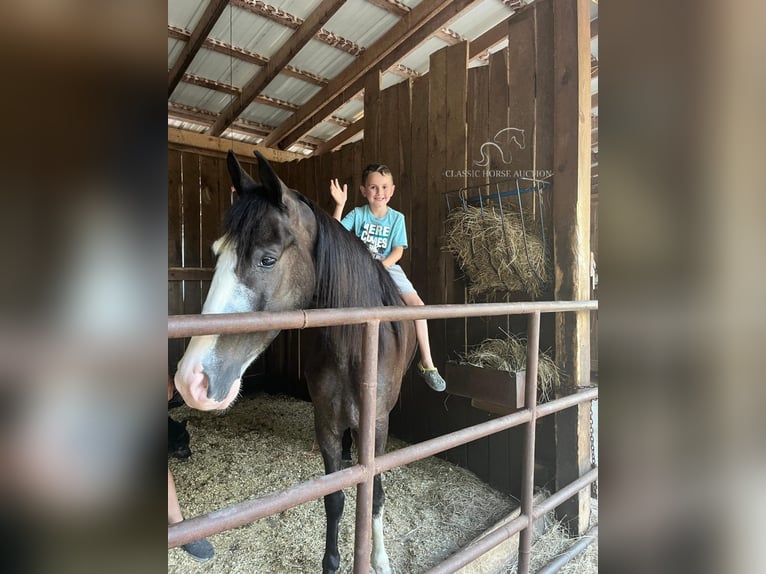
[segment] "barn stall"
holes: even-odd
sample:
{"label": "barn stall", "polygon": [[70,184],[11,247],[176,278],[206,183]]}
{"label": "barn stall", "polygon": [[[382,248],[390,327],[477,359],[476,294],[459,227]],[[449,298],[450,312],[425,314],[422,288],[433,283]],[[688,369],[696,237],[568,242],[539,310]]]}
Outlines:
{"label": "barn stall", "polygon": [[[198,314],[208,289],[214,260],[210,245],[219,236],[222,217],[231,201],[223,152],[233,148],[252,175],[257,175],[252,149],[263,152],[286,183],[330,210],[329,179],[335,177],[350,186],[349,208],[363,200],[357,192],[362,168],[373,160],[391,166],[397,190],[389,205],[405,214],[410,245],[401,264],[427,304],[589,299],[594,230],[590,218],[597,194],[597,167],[588,179],[598,149],[588,121],[597,102],[597,21],[594,3],[546,1],[531,2],[357,2],[308,2],[299,8],[274,2],[213,2],[194,11],[169,3],[169,314]],[[467,270],[446,250],[447,219],[464,205],[478,205],[487,215],[514,208],[531,223],[529,239],[547,237],[541,248],[557,277],[535,293],[517,290],[478,292]],[[414,443],[508,414],[521,407],[456,391],[475,383],[456,379],[444,396],[433,393],[410,371],[390,420],[393,435]],[[589,410],[587,404],[538,421],[535,484],[552,489],[569,482],[591,466]],[[447,450],[445,459],[469,470],[501,492],[518,497],[521,488],[523,428],[517,427]],[[592,383],[587,312],[543,314],[540,346],[554,355],[564,380],[557,397]],[[506,334],[525,335],[526,325],[519,315],[429,321],[432,352],[440,371],[482,342]],[[251,369],[250,385],[307,399],[307,391],[300,375],[301,331],[284,331]],[[589,521],[589,494],[581,493],[560,510],[574,532],[583,533]],[[376,22],[377,39],[360,37],[352,23],[365,13]],[[184,339],[169,340],[169,368],[183,352]],[[540,189],[531,194],[518,191],[522,178]],[[508,127],[525,135],[510,142]]]}

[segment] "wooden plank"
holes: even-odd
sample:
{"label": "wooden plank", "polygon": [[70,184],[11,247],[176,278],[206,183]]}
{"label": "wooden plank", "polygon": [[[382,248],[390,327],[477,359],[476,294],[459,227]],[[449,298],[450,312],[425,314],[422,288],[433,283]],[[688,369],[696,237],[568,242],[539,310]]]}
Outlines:
{"label": "wooden plank", "polygon": [[[508,127],[509,102],[508,81],[508,47],[491,55],[489,62],[489,99],[488,122],[488,134],[491,142],[499,131]],[[507,166],[503,163],[499,153],[494,149],[489,149],[489,164],[486,168],[490,173],[487,178],[488,183],[494,183],[508,178],[504,175],[493,175],[492,172],[501,172],[507,170]],[[488,337],[496,337],[499,329],[509,330],[509,322],[508,317],[499,316],[486,319]],[[495,187],[486,187],[487,191],[496,191]]]}
{"label": "wooden plank", "polygon": [[[501,138],[502,142],[501,147],[508,151],[510,163],[506,167],[507,169],[528,171],[534,169],[535,127],[535,25],[534,10],[527,10],[519,17],[510,19],[509,30],[509,74],[508,78],[509,100],[508,126],[523,130],[523,149],[519,149],[510,139],[516,132],[505,132]],[[522,207],[534,214],[536,194],[526,193],[521,196]],[[532,186],[531,182],[522,181],[518,184],[522,187]],[[518,197],[512,197],[510,203],[517,207]]]}
{"label": "wooden plank", "polygon": [[380,117],[388,120],[379,122],[378,147],[378,154],[377,159],[373,161],[387,165],[392,173],[393,182],[397,186],[394,194],[389,201],[389,206],[398,211],[402,212],[400,196],[403,189],[399,161],[399,126],[398,121],[391,121],[396,118],[398,111],[398,102],[396,88],[393,86],[380,92]]}
{"label": "wooden plank", "polygon": [[[195,267],[201,267],[200,216],[200,183],[199,178],[200,174],[199,165],[200,156],[186,152],[183,157],[183,225],[184,233],[183,244],[184,266]],[[201,312],[201,288],[198,280],[185,280],[184,285],[184,295],[183,310],[185,314],[192,314]]]}
{"label": "wooden plank", "polygon": [[[554,40],[554,138],[555,192],[553,196],[555,280],[555,300],[585,300],[589,297],[590,221],[590,163],[591,143],[589,2],[585,0],[555,0],[553,6]],[[589,422],[590,404],[578,406],[556,414],[556,487],[560,489],[590,468]],[[556,362],[576,387],[590,384],[589,312],[556,314]],[[587,529],[590,517],[590,489],[585,489],[557,508],[557,514],[575,535],[581,535]]]}
{"label": "wooden plank", "polygon": [[398,178],[401,188],[397,187],[400,209],[404,213],[409,248],[405,251],[400,264],[409,278],[411,277],[412,267],[411,247],[412,229],[412,197],[414,190],[411,183],[412,160],[411,151],[411,82],[407,80],[396,85],[397,105],[398,135],[398,149],[399,161]]}
{"label": "wooden plank", "polygon": [[241,160],[252,161],[254,149],[258,151],[269,161],[279,162],[305,158],[304,155],[258,145],[249,144],[230,139],[217,137],[168,126],[168,144],[170,148],[185,151],[191,151],[224,158],[229,149],[233,149],[234,153],[239,156]]}
{"label": "wooden plank", "polygon": [[[538,0],[535,10],[536,22],[536,66],[535,83],[536,102],[535,109],[535,171],[553,171],[554,97],[553,22],[552,0]],[[541,206],[543,213],[543,220],[546,244],[552,255],[553,222],[552,209],[552,188],[541,193],[542,199]]]}
{"label": "wooden plank", "polygon": [[335,136],[334,136],[315,150],[313,155],[319,155],[333,151],[338,147],[343,145],[348,140],[364,129],[364,118],[360,118],[341,132]]}
{"label": "wooden plank", "polygon": [[[467,167],[467,127],[468,59],[468,42],[462,42],[446,48],[446,132],[445,169],[464,173]],[[465,293],[460,270],[454,257],[442,247],[441,254],[445,261],[445,303],[463,303]],[[466,338],[466,318],[457,318],[446,321],[446,353],[465,351]],[[440,225],[438,232],[440,241],[446,232],[444,225],[447,215],[447,206],[443,193],[457,184],[459,188],[466,186],[466,176],[447,178],[443,171],[440,180],[442,187],[439,199]]]}
{"label": "wooden plank", "polygon": [[[468,82],[468,108],[467,129],[468,151],[468,168],[472,174],[466,180],[466,186],[480,186],[487,181],[486,169],[475,164],[480,161],[479,151],[482,144],[491,139],[488,126],[489,108],[489,65],[469,69]],[[466,328],[466,346],[480,344],[487,336],[487,319],[480,317],[467,319]],[[467,291],[468,279],[464,277],[464,302],[469,302]],[[476,187],[469,191],[474,194],[478,191],[483,192],[486,188]]]}
{"label": "wooden plank", "polygon": [[210,267],[206,268],[194,267],[195,268],[173,267],[168,268],[168,281],[173,282],[188,280],[191,281],[209,281],[212,279],[215,269]]}
{"label": "wooden plank", "polygon": [[[181,172],[182,160],[181,153],[173,150],[168,150],[168,185],[167,189],[168,199],[168,266],[181,266]],[[168,315],[174,315],[183,313],[182,286],[177,282],[168,282]],[[174,373],[176,365],[183,353],[184,343],[182,339],[168,339],[168,365],[169,373]]]}
{"label": "wooden plank", "polygon": [[364,90],[364,118],[365,160],[366,164],[375,162],[379,162],[379,137],[381,105],[380,86],[380,75],[377,70],[373,70],[365,77]]}
{"label": "wooden plank", "polygon": [[222,191],[229,191],[225,181],[221,182],[219,176],[219,167],[223,160],[216,158],[202,156],[200,160],[201,202],[201,263],[203,267],[215,267],[215,256],[212,250],[212,245],[221,235],[221,218],[219,198]]}
{"label": "wooden plank", "polygon": [[425,300],[427,296],[428,260],[428,186],[429,161],[428,144],[429,136],[428,107],[429,79],[425,76],[414,80],[412,87],[411,158],[412,156],[410,184],[412,197],[411,206],[411,233],[409,237],[412,264],[412,271],[410,278],[414,286]]}

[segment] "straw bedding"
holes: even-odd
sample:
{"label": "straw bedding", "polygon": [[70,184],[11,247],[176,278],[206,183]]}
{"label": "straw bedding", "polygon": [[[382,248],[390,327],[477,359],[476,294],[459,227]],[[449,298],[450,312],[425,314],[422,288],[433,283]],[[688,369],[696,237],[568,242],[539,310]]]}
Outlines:
{"label": "straw bedding", "polygon": [[[505,338],[498,338],[486,339],[482,343],[459,356],[459,362],[477,367],[512,372],[526,369],[527,340],[513,334],[505,334]],[[547,352],[539,352],[538,361],[538,400],[542,402],[552,399],[556,390],[560,388],[561,380],[560,371]]]}
{"label": "straw bedding", "polygon": [[535,218],[525,214],[523,223],[518,211],[500,211],[497,207],[486,205],[482,208],[469,205],[452,210],[447,216],[446,247],[456,257],[459,264],[469,279],[469,295],[473,297],[481,294],[492,295],[523,292],[535,299],[549,291],[552,275],[550,256],[541,239],[533,230]]}
{"label": "straw bedding", "polygon": [[[291,398],[259,395],[241,399],[229,412],[219,415],[194,411],[184,406],[172,411],[173,419],[187,420],[193,455],[187,461],[168,460],[175,477],[180,503],[185,516],[192,518],[323,474],[321,455],[313,444],[313,413],[311,404]],[[384,518],[386,546],[394,571],[403,574],[422,572],[450,555],[515,508],[516,504],[510,497],[491,488],[468,471],[433,457],[384,473],[383,481],[387,497]],[[168,573],[309,573],[320,571],[324,542],[325,515],[322,500],[317,500],[238,529],[209,537],[216,549],[214,561],[197,564],[180,548],[168,550]],[[351,572],[353,564],[353,528],[355,509],[355,489],[346,489],[346,504],[340,530],[341,573]],[[389,438],[389,451],[406,445],[400,441]]]}

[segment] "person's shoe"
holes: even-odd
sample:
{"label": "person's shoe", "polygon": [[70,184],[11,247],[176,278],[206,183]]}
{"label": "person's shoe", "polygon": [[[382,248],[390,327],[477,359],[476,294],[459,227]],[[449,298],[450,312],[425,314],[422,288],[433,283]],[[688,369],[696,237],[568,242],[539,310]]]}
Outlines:
{"label": "person's shoe", "polygon": [[199,562],[206,562],[213,558],[215,554],[214,546],[206,539],[204,537],[203,539],[197,540],[184,545],[182,547],[193,559]]}
{"label": "person's shoe", "polygon": [[423,377],[430,388],[438,392],[444,391],[446,388],[446,381],[441,376],[436,368],[426,368],[419,362],[417,366],[419,374]]}

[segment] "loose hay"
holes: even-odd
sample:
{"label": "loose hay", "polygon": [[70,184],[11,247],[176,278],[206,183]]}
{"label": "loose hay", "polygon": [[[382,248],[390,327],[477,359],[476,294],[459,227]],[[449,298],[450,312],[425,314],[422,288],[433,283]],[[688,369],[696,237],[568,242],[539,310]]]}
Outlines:
{"label": "loose hay", "polygon": [[[186,461],[168,460],[176,481],[180,503],[185,517],[192,517],[238,503],[323,474],[323,465],[318,449],[314,448],[313,411],[309,403],[285,397],[263,396],[244,398],[225,414],[218,416],[182,407],[174,411],[174,418],[189,420],[192,457]],[[462,547],[517,506],[511,497],[492,489],[468,471],[433,457],[384,473],[383,482],[387,497],[384,517],[386,546],[394,571],[403,574],[423,572]],[[214,561],[197,564],[180,547],[168,551],[168,573],[312,573],[320,570],[324,546],[325,516],[321,498],[238,529],[209,537],[216,549]],[[352,572],[355,489],[346,489],[346,504],[340,528],[341,573]],[[403,442],[389,438],[389,451],[407,446]]]}
{"label": "loose hay", "polygon": [[[512,372],[526,369],[527,340],[512,334],[505,333],[506,337],[502,339],[487,339],[476,347],[460,355],[460,362],[477,367]],[[547,353],[543,351],[538,354],[538,390],[539,400],[543,402],[551,399],[561,383],[561,375],[559,369]]]}
{"label": "loose hay", "polygon": [[502,217],[499,209],[493,206],[476,207],[468,205],[451,211],[447,218],[447,247],[456,257],[461,267],[470,280],[469,293],[472,297],[481,294],[502,294],[522,292],[536,298],[549,290],[552,276],[550,258],[541,239],[532,229],[533,217],[525,215],[526,231],[518,211],[504,211]]}

